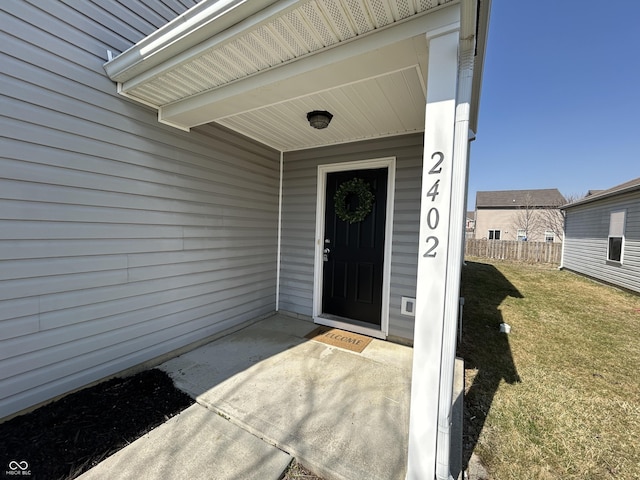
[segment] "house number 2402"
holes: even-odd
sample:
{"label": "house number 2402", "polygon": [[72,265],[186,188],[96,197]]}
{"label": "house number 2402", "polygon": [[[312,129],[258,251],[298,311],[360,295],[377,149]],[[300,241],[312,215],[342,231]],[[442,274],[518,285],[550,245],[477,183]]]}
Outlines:
{"label": "house number 2402", "polygon": [[[433,206],[428,211],[426,219],[428,229],[432,231],[438,227],[440,218],[440,213],[437,207]],[[444,153],[437,151],[430,158],[435,161],[428,173],[430,175],[439,176],[442,172],[442,164],[444,160]],[[439,244],[439,238],[434,235],[429,235],[426,239],[428,249],[424,255],[424,257],[431,258],[435,258],[437,253],[437,248]],[[439,193],[440,178],[437,178],[430,188],[426,195],[432,202],[436,202],[436,198]]]}

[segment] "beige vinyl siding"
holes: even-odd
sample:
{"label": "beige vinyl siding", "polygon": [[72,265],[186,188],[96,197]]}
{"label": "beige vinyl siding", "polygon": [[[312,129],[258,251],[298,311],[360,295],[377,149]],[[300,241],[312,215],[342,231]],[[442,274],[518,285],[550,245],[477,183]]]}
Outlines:
{"label": "beige vinyl siding", "polygon": [[[633,192],[566,209],[565,232],[565,240],[562,263],[565,268],[626,289],[640,292],[640,192]],[[626,209],[626,219],[623,249],[623,264],[607,261],[607,251],[611,212],[617,211]]]}
{"label": "beige vinyl siding", "polygon": [[317,169],[319,165],[396,156],[396,175],[390,295],[390,335],[409,339],[413,339],[413,317],[400,314],[401,296],[415,297],[418,245],[420,197],[423,144],[423,136],[419,134],[381,139],[288,153],[284,153],[280,295],[280,309],[308,316],[312,315],[315,221]]}
{"label": "beige vinyl siding", "polygon": [[494,209],[476,208],[475,239],[488,239],[489,230],[501,230],[501,240],[516,240],[516,229],[514,226],[514,217],[516,213],[513,209]]}
{"label": "beige vinyl siding", "polygon": [[[476,209],[475,232],[475,239],[484,240],[488,240],[489,230],[500,230],[501,234],[500,240],[514,241],[518,240],[518,218],[521,222],[525,211],[517,209],[480,207]],[[546,227],[548,211],[540,210],[535,210],[531,212],[531,225],[537,225],[529,232],[528,241],[535,242],[545,242],[545,231],[550,229],[550,227]],[[555,243],[559,243],[563,240],[555,235],[554,240]],[[561,216],[559,210],[555,210],[559,218]]]}
{"label": "beige vinyl siding", "polygon": [[5,2],[0,20],[3,33],[0,127],[0,418],[275,310],[279,153],[214,125],[199,127],[188,133],[159,124],[155,112],[116,95],[116,86],[105,75],[106,48],[124,50],[195,3],[191,1],[114,2],[78,2]]}

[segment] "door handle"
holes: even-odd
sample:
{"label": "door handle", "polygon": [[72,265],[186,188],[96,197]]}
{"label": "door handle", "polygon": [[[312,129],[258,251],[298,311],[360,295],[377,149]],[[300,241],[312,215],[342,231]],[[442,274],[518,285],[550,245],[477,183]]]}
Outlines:
{"label": "door handle", "polygon": [[323,252],[324,254],[328,254],[330,253],[330,249],[329,248],[325,248]]}

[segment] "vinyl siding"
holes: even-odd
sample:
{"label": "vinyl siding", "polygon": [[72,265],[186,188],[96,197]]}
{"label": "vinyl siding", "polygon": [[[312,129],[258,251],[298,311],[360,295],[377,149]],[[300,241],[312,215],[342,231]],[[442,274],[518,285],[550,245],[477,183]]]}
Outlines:
{"label": "vinyl siding", "polygon": [[121,3],[104,0],[76,2],[4,2],[0,16],[2,30],[0,143],[0,418],[275,310],[279,153],[216,126],[201,126],[187,133],[159,124],[155,112],[116,95],[116,86],[104,74],[107,48],[120,52],[192,6],[196,1],[154,1]]}
{"label": "vinyl siding", "polygon": [[[640,192],[637,191],[566,209],[565,240],[562,263],[565,268],[632,291],[640,292]],[[626,208],[626,219],[623,252],[623,263],[619,264],[607,261],[608,238],[611,212]]]}
{"label": "vinyl siding", "polygon": [[413,317],[400,315],[401,296],[415,297],[417,266],[420,198],[423,146],[423,135],[402,136],[288,153],[284,155],[282,224],[280,294],[280,309],[308,316],[312,316],[315,222],[317,170],[318,165],[396,156],[396,178],[391,273],[389,334],[398,337],[413,339]]}

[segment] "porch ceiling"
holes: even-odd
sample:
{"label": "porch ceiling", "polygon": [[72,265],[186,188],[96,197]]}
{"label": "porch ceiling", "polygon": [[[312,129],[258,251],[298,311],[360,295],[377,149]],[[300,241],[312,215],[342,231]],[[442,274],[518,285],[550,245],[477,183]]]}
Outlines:
{"label": "porch ceiling", "polygon": [[[158,109],[159,121],[185,130],[214,121],[283,152],[317,146],[420,131],[424,129],[425,84],[427,55],[425,32],[458,23],[461,12],[455,0],[205,0],[187,12],[106,64],[105,69],[123,95]],[[317,131],[309,126],[305,114],[312,110],[328,110],[335,116],[327,129]]]}

